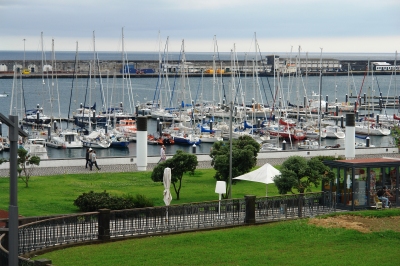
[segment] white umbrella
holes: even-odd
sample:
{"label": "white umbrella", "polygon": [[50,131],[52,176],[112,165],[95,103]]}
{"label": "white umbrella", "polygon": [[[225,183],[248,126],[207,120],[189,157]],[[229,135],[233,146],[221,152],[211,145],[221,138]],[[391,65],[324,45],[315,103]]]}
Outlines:
{"label": "white umbrella", "polygon": [[[164,170],[163,179],[164,189],[163,194],[163,198],[166,205],[169,206],[171,201],[172,201],[172,196],[170,192],[171,178],[171,168],[165,168]],[[166,222],[168,219],[168,207],[167,207],[166,212]]]}
{"label": "white umbrella", "polygon": [[164,198],[163,196],[164,200],[166,206],[169,206],[171,201],[172,201],[172,196],[170,192],[171,178],[171,168],[166,168],[165,167],[163,176],[164,192],[163,191]]}
{"label": "white umbrella", "polygon": [[[237,179],[250,181],[263,183],[265,184],[269,184],[274,183],[273,178],[281,174],[281,172],[268,163],[266,163],[266,164],[256,170],[250,172],[240,176],[234,178],[232,179]],[[266,197],[267,195],[267,190],[266,192]]]}

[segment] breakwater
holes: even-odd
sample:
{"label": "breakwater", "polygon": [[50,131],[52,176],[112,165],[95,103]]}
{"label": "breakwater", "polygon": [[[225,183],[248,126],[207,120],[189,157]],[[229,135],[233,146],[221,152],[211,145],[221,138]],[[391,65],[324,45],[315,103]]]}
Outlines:
{"label": "breakwater", "polygon": [[[232,62],[229,60],[222,60],[215,62],[212,60],[195,60],[183,62],[178,60],[161,63],[163,75],[167,73],[172,76],[180,74],[183,68],[188,76],[197,77],[203,76],[212,77],[215,68],[216,75],[221,76],[232,75],[232,72],[251,75],[256,72],[260,76],[275,76],[278,72],[282,75],[295,75],[296,68],[288,68],[291,59],[279,58],[277,63],[268,57],[259,61],[257,66],[247,65],[247,61],[243,60],[238,60],[235,67],[231,66]],[[26,78],[42,78],[48,75],[57,75],[58,78],[89,77],[90,73],[89,69],[93,68],[93,61],[87,60],[77,62],[74,60],[64,60],[58,61],[52,65],[41,60],[27,60],[23,62],[16,60],[0,60],[0,78],[14,78],[14,68],[18,73],[22,73],[21,77]],[[303,58],[298,67],[302,75],[315,76],[320,75],[320,69],[325,76],[362,75],[368,75],[372,74],[379,75],[392,75],[395,71],[391,68],[379,68],[379,71],[373,70],[373,67],[367,68],[369,61],[365,60],[349,60],[323,59],[322,66],[317,59],[309,59],[310,63]],[[96,62],[96,75],[103,78],[110,77],[123,77],[128,75],[132,78],[155,77],[159,77],[160,62],[157,60],[135,60],[123,62],[120,60],[100,60]],[[378,62],[383,62],[393,66],[397,62],[389,60],[375,60]],[[125,74],[122,73],[123,65],[126,65]],[[92,69],[91,74],[93,78],[94,71]]]}

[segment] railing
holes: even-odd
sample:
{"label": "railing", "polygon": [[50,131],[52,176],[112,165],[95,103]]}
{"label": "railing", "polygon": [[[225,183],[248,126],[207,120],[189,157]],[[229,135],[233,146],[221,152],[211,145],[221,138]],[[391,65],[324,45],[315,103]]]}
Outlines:
{"label": "railing", "polygon": [[112,211],[110,217],[110,237],[116,237],[142,235],[165,233],[177,231],[193,230],[223,226],[244,224],[245,209],[244,205],[245,203],[244,199],[233,199],[229,200],[216,201],[169,206],[160,208],[148,208],[116,211]]}
{"label": "railing", "polygon": [[[322,214],[336,211],[336,205],[330,192],[300,194],[258,198],[254,196],[247,196],[243,199],[233,199],[160,207],[124,210],[113,211],[107,210],[100,210],[96,212],[65,216],[30,223],[19,227],[19,244],[18,251],[19,255],[27,255],[43,249],[70,244],[97,241],[104,241],[124,237],[159,234],[240,225],[316,216]],[[0,259],[1,265],[7,265],[9,252],[0,245]],[[20,265],[33,265],[33,262],[20,257]],[[2,244],[6,243],[5,239],[0,239]]]}
{"label": "railing", "polygon": [[305,217],[312,217],[336,211],[336,204],[334,200],[334,196],[328,192],[319,192],[317,193],[312,193],[280,196],[260,198],[256,199],[256,220],[260,222],[300,218]]}

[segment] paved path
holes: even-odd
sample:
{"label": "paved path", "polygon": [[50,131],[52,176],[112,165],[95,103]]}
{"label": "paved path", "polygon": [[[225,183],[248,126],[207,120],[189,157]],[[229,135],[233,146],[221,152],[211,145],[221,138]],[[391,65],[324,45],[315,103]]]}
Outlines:
{"label": "paved path", "polygon": [[[70,174],[92,174],[98,172],[95,167],[91,172],[89,168],[85,169],[85,160],[81,158],[82,164],[80,167],[80,162],[76,163],[70,167],[66,162],[64,166],[50,167],[35,167],[32,171],[32,176],[45,176],[49,175]],[[138,171],[136,163],[126,163],[102,164],[100,161],[107,158],[103,158],[98,160],[99,166],[101,169],[99,172],[105,172],[109,173],[118,172],[134,172]],[[258,158],[257,163],[258,166],[261,166],[268,162],[272,165],[279,165],[283,163],[288,157],[280,158]],[[383,154],[364,154],[356,155],[356,158],[374,158],[389,157],[400,158],[400,153],[385,153]],[[197,169],[208,169],[212,168],[211,164],[211,160],[199,160]],[[9,169],[0,169],[0,177],[9,177]],[[152,171],[157,164],[155,163],[147,163],[147,171]],[[110,158],[111,160],[116,158]],[[68,162],[68,160],[64,160],[64,161]]]}

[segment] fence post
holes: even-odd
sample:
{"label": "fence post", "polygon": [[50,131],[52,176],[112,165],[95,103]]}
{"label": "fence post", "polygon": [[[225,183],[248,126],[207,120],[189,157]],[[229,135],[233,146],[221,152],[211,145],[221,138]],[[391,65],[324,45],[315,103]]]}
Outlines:
{"label": "fence post", "polygon": [[108,209],[99,209],[98,224],[98,239],[103,241],[107,241],[110,240],[110,210]]}
{"label": "fence post", "polygon": [[300,193],[298,197],[298,216],[300,219],[303,215],[302,216],[303,206],[303,202],[304,194],[302,193]]}
{"label": "fence post", "polygon": [[246,195],[245,198],[245,204],[246,208],[245,213],[245,223],[248,224],[255,224],[255,202],[256,196],[252,195]]}

